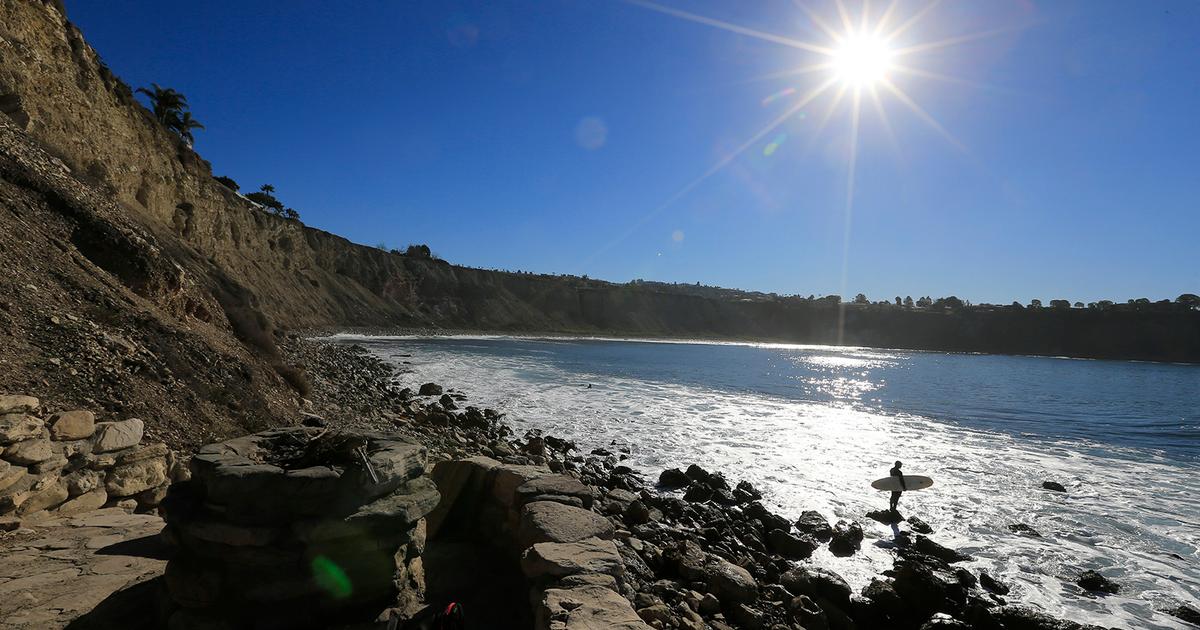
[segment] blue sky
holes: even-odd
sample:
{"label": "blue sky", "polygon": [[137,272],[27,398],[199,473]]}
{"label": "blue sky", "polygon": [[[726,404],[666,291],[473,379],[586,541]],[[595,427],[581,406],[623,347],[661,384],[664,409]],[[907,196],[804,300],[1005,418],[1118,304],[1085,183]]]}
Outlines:
{"label": "blue sky", "polygon": [[[481,267],[584,274],[620,282],[635,278],[711,284],[787,294],[954,295],[977,302],[1169,298],[1200,288],[1200,6],[1190,1],[1133,2],[1004,0],[939,4],[894,40],[897,49],[963,38],[960,44],[929,48],[897,59],[920,74],[893,69],[888,76],[943,132],[878,86],[893,139],[865,95],[858,137],[853,204],[846,239],[851,96],[832,107],[834,89],[819,97],[681,196],[677,195],[832,75],[831,70],[777,76],[824,60],[821,55],[614,0],[274,2],[207,0],[203,5],[129,0],[115,3],[67,0],[69,14],[116,73],[135,87],[152,81],[183,91],[206,130],[197,132],[197,151],[246,190],[267,182],[309,224],[366,244],[426,243],[450,262]],[[811,17],[789,1],[661,0],[665,6],[794,40],[830,45]],[[843,30],[833,3],[805,3],[813,14]],[[900,2],[892,26],[920,12],[928,3]],[[848,0],[847,13],[859,17],[863,5]],[[867,15],[880,16],[887,5],[877,1]]]}

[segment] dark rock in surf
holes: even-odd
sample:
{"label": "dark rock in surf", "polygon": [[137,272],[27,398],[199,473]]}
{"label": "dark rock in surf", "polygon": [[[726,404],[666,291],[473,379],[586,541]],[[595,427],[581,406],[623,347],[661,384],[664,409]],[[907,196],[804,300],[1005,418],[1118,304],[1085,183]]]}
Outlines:
{"label": "dark rock in surf", "polygon": [[809,558],[817,546],[816,542],[806,537],[797,537],[781,529],[773,529],[767,533],[767,541],[770,548],[777,553],[787,558],[796,560]]}
{"label": "dark rock in surf", "polygon": [[708,471],[695,464],[690,464],[686,470],[686,476],[695,482],[708,483],[711,475]]}
{"label": "dark rock in surf", "polygon": [[1007,595],[1010,591],[1010,587],[1003,582],[993,577],[986,571],[980,571],[979,580],[982,587],[987,590],[1000,595]]}
{"label": "dark rock in surf", "polygon": [[1029,536],[1032,537],[1043,537],[1035,528],[1023,523],[1016,523],[1014,524],[1010,524],[1008,527],[1011,532]]}
{"label": "dark rock in surf", "polygon": [[628,505],[624,512],[624,523],[631,525],[639,525],[647,523],[651,520],[651,511],[647,505],[641,500],[635,500]]}
{"label": "dark rock in surf", "polygon": [[430,382],[421,385],[418,393],[422,396],[438,396],[442,394],[443,390],[441,386],[435,383]]}
{"label": "dark rock in surf", "polygon": [[666,489],[675,489],[687,487],[691,482],[691,478],[678,468],[672,468],[663,471],[660,475],[658,483],[659,486]]}
{"label": "dark rock in surf", "polygon": [[1048,490],[1065,493],[1068,490],[1060,483],[1052,481],[1044,481],[1042,484],[1042,488]]}
{"label": "dark rock in surf", "polygon": [[828,542],[832,536],[832,529],[827,520],[817,511],[803,511],[795,524],[796,529],[802,533],[806,534],[821,542]]}
{"label": "dark rock in surf", "polygon": [[967,561],[974,559],[970,556],[962,553],[958,551],[944,546],[923,535],[917,535],[915,541],[911,548],[912,550],[938,559],[948,563]]}
{"label": "dark rock in surf", "polygon": [[1089,591],[1116,594],[1119,590],[1119,585],[1093,570],[1089,570],[1082,573],[1076,580],[1076,584]]}
{"label": "dark rock in surf", "polygon": [[702,503],[709,500],[712,497],[713,491],[705,485],[697,484],[690,486],[683,498],[685,501],[698,503]]}
{"label": "dark rock in surf", "polygon": [[1189,623],[1200,626],[1200,611],[1196,608],[1186,605],[1180,605],[1176,607],[1165,611],[1166,613]]}
{"label": "dark rock in surf", "polygon": [[968,588],[973,588],[978,583],[978,579],[971,572],[964,568],[958,567],[953,572],[958,582]]}
{"label": "dark rock in surf", "polygon": [[857,522],[849,522],[840,519],[833,528],[829,546],[830,551],[836,556],[843,557],[852,555],[861,548],[861,543],[863,539],[863,530]]}
{"label": "dark rock in surf", "polygon": [[992,619],[1000,624],[1006,630],[1105,630],[1099,626],[1079,624],[1071,621],[1056,619],[1047,614],[1023,606],[1007,605],[992,609],[991,614]]}
{"label": "dark rock in surf", "polygon": [[736,486],[736,491],[744,494],[750,497],[750,500],[759,500],[762,498],[762,494],[750,483],[746,481],[741,481]]}
{"label": "dark rock in surf", "polygon": [[911,530],[923,534],[929,534],[933,532],[932,527],[918,517],[913,516],[906,519]]}
{"label": "dark rock in surf", "polygon": [[890,525],[897,524],[905,520],[903,516],[897,511],[889,509],[885,510],[875,510],[866,513],[866,517],[886,525]]}
{"label": "dark rock in surf", "polygon": [[444,409],[449,410],[457,410],[458,407],[454,399],[448,394],[444,394],[439,398],[439,402]]}

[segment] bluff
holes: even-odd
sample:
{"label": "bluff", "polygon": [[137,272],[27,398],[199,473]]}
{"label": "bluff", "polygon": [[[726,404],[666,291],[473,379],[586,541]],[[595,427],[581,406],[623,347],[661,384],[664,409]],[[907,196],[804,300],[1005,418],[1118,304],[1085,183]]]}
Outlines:
{"label": "bluff", "polygon": [[467,268],[428,258],[381,251],[265,212],[214,179],[210,165],[141,106],[69,21],[61,3],[53,0],[0,0],[0,189],[0,361],[0,388],[13,391],[64,390],[122,412],[121,392],[139,391],[141,400],[162,400],[172,423],[211,425],[214,433],[226,433],[230,422],[252,429],[293,410],[305,387],[302,371],[288,365],[275,344],[280,329],[314,329],[408,327],[750,339],[928,349],[1200,362],[1200,312],[1192,309],[1118,311],[969,309],[937,310],[849,306],[736,292],[705,293],[666,285],[618,284],[572,277],[522,274]]}

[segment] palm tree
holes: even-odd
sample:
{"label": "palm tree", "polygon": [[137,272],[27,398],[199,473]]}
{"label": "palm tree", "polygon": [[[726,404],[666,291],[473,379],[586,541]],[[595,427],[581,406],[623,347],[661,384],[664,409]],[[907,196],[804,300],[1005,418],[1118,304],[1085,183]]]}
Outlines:
{"label": "palm tree", "polygon": [[187,143],[189,147],[194,143],[194,138],[191,132],[192,129],[204,129],[205,127],[193,118],[190,112],[186,111],[175,121],[174,128]]}
{"label": "palm tree", "polygon": [[188,107],[186,97],[172,88],[164,88],[155,83],[151,83],[151,90],[144,87],[137,88],[137,92],[145,95],[150,99],[154,116],[162,124],[169,127],[180,117],[181,112]]}

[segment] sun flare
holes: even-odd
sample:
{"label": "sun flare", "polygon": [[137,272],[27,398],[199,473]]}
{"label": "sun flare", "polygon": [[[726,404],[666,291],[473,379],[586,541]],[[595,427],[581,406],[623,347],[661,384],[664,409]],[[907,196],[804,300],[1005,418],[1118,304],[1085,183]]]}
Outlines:
{"label": "sun flare", "polygon": [[883,38],[869,34],[849,34],[835,50],[832,56],[832,65],[835,75],[844,83],[858,87],[868,87],[886,79],[889,71],[892,67],[893,52]]}

